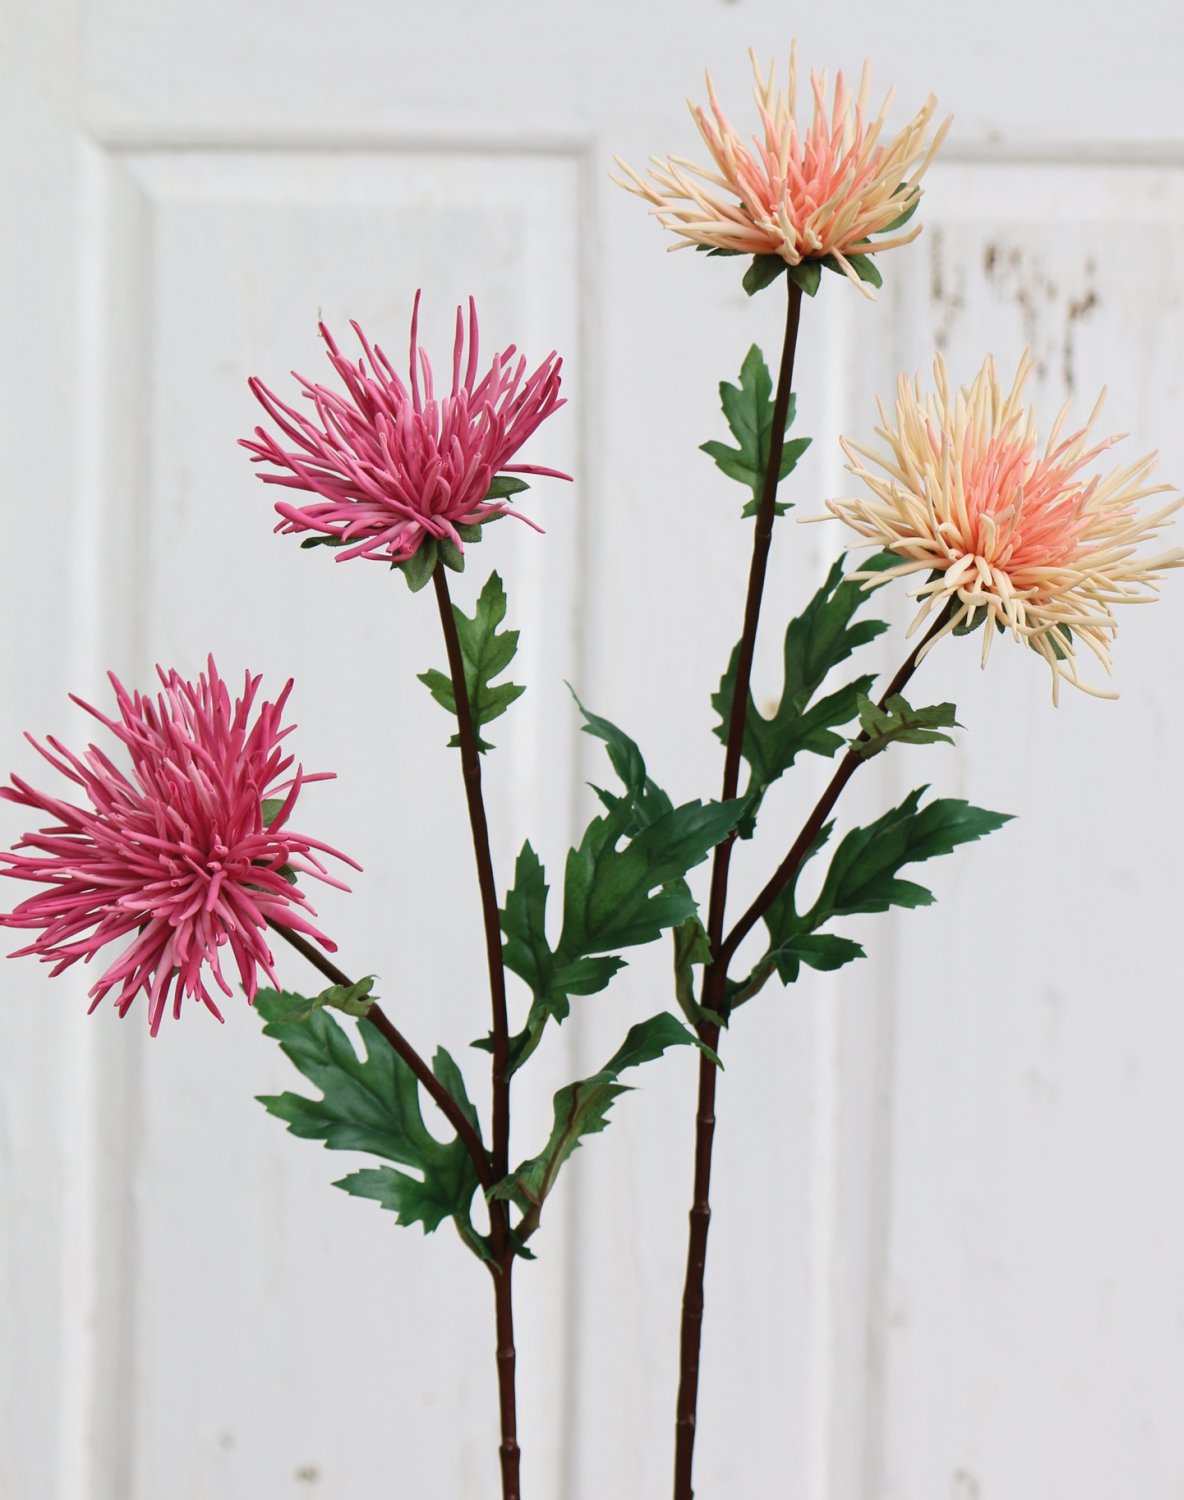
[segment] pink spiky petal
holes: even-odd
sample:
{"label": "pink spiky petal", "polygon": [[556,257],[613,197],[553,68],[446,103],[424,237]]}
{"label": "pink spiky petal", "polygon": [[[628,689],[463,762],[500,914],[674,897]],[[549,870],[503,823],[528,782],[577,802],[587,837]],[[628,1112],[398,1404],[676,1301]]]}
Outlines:
{"label": "pink spiky petal", "polygon": [[[83,792],[89,806],[60,800],[14,775],[0,797],[49,815],[51,825],[25,835],[11,852],[0,852],[0,875],[45,887],[0,917],[0,926],[36,931],[36,938],[10,956],[36,954],[58,974],[80,959],[88,962],[110,942],[131,939],[90,990],[92,1011],[110,991],[122,1017],[141,991],[147,996],[149,1029],[155,1037],[170,999],[177,1018],[185,997],[198,999],[221,1020],[207,977],[224,996],[234,993],[222,962],[228,955],[250,1002],[256,995],[258,970],[277,985],[266,929],[269,923],[305,934],[333,952],[335,945],[309,921],[316,913],[289,874],[308,875],[345,890],[318,858],[325,853],[359,869],[345,854],[291,829],[288,822],[302,787],[332,773],[305,774],[283,747],[282,713],[293,684],[289,681],[275,701],[256,704],[261,679],[246,673],[242,694],[233,703],[211,657],[196,684],[158,668],[162,690],[154,697],[128,692],[111,673],[118,717],[110,718],[77,697],[73,700],[107,728],[121,744],[131,764],[122,770],[95,744],[78,756],[54,738],[30,742],[53,767]],[[263,800],[282,802],[270,824],[263,823]]]}

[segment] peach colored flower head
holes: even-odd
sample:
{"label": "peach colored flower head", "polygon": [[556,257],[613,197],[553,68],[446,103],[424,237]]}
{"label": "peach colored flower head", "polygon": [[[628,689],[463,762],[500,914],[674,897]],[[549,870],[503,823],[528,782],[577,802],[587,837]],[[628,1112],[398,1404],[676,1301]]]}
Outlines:
{"label": "peach colored flower head", "polygon": [[79,757],[53,738],[34,748],[82,794],[82,806],[40,791],[15,775],[0,797],[49,816],[51,825],[23,836],[13,853],[0,853],[0,874],[43,887],[8,913],[0,913],[0,926],[36,931],[33,941],[13,955],[36,954],[58,973],[120,939],[129,940],[91,989],[92,1011],[112,989],[120,1017],[144,991],[151,1033],[155,1036],[170,998],[177,1017],[185,997],[197,998],[221,1020],[206,974],[226,996],[233,992],[221,964],[230,955],[249,1001],[256,995],[258,968],[279,988],[265,932],[269,924],[309,935],[331,951],[336,946],[307,919],[316,914],[295,882],[305,874],[346,889],[328,874],[318,854],[328,853],[358,868],[348,857],[288,826],[302,786],[331,773],[304,774],[281,744],[290,731],[281,724],[291,680],[274,701],[255,705],[260,679],[247,674],[242,694],[233,704],[212,659],[195,685],[158,668],[162,690],[156,697],[129,692],[111,675],[119,716],[113,720],[79,699],[74,700],[112,733],[126,755],[123,770],[93,744]]}
{"label": "peach colored flower head", "polygon": [[[754,92],[763,135],[753,137],[751,150],[726,117],[707,73],[708,107],[687,103],[713,160],[715,170],[695,165],[680,157],[653,158],[648,182],[617,158],[628,179],[613,179],[651,204],[660,223],[679,237],[679,246],[697,245],[733,252],[779,255],[791,266],[829,257],[870,296],[846,257],[910,243],[920,232],[920,225],[892,233],[915,209],[921,196],[920,181],[949,127],[949,118],[925,144],[937,105],[932,96],[900,134],[883,140],[886,115],[894,94],[890,90],[875,118],[869,121],[870,69],[865,62],[858,94],[853,98],[841,74],[837,75],[831,111],[826,108],[827,75],[812,72],[813,120],[803,135],[796,122],[797,69],[796,42],[791,46],[788,96],[774,86],[775,67],[763,79],[755,52],[750,52],[756,83]],[[886,232],[889,236],[871,245],[869,237]]]}
{"label": "peach colored flower head", "polygon": [[939,635],[985,623],[981,662],[986,663],[997,627],[1026,642],[1046,660],[1052,672],[1054,704],[1062,678],[1099,697],[1114,696],[1080,681],[1075,643],[1083,643],[1111,673],[1110,645],[1116,633],[1113,605],[1153,599],[1161,571],[1184,564],[1184,549],[1141,557],[1137,551],[1184,503],[1180,498],[1150,514],[1137,511],[1138,501],[1172,487],[1147,484],[1157,455],[1150,454],[1105,476],[1083,472],[1122,435],[1091,443],[1090,432],[1102,405],[1103,392],[1084,427],[1063,437],[1070,404],[1062,408],[1042,453],[1038,448],[1033,410],[1022,404],[1023,391],[1036,363],[1025,353],[1009,393],[998,384],[990,356],[969,387],[952,390],[943,358],[934,361],[936,394],[923,394],[920,380],[899,376],[894,421],[879,403],[884,454],[841,439],[850,472],[867,485],[872,497],[829,500],[828,509],[874,545],[898,555],[902,561],[881,571],[855,572],[868,589],[893,577],[916,573],[929,575],[913,594],[924,602],[911,630],[936,609],[949,605],[951,615]]}
{"label": "peach colored flower head", "polygon": [[467,322],[458,307],[449,385],[437,390],[429,358],[418,342],[418,291],[411,320],[408,380],[405,385],[378,344],[372,346],[357,322],[352,325],[365,357],[355,361],[342,354],[326,326],[319,325],[331,363],[345,388],[344,393],[295,375],[313,411],[307,416],[281,401],[255,376],[248,386],[280,430],[279,439],[260,425],[252,439],[239,440],[256,461],[272,465],[281,472],[259,474],[265,482],[310,493],[312,500],[276,502],[280,533],[310,532],[338,545],[337,561],[359,556],[396,564],[412,558],[427,540],[450,542],[463,552],[463,531],[500,515],[518,515],[506,507],[502,496],[527,487],[513,476],[528,474],[570,479],[559,471],[509,461],[537,427],[560,406],[561,361],[553,351],[530,375],[513,344],[494,356],[489,371],[479,375],[478,319],[470,297]]}

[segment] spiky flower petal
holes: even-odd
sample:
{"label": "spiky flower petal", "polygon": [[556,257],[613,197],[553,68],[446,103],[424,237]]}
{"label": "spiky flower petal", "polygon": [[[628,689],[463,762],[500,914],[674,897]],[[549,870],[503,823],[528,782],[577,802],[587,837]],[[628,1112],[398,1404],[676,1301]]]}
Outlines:
{"label": "spiky flower petal", "polygon": [[[714,162],[714,171],[677,157],[652,159],[648,182],[618,158],[627,179],[613,179],[654,206],[659,222],[678,236],[678,246],[696,245],[744,253],[780,255],[790,266],[833,256],[839,267],[870,297],[847,257],[904,245],[921,233],[918,223],[899,233],[890,232],[914,211],[922,194],[919,184],[950,125],[948,118],[925,144],[937,105],[932,96],[899,135],[880,141],[894,93],[890,90],[875,118],[869,122],[870,68],[865,62],[858,94],[852,97],[840,72],[828,116],[826,73],[809,75],[814,107],[811,127],[802,135],[797,124],[797,42],[791,46],[788,96],[775,86],[775,65],[764,79],[755,52],[749,52],[756,82],[754,93],[763,132],[750,149],[719,106],[710,72],[707,76],[708,107],[687,103]],[[869,237],[887,232],[890,236],[871,245]]]}
{"label": "spiky flower petal", "polygon": [[1026,642],[1050,664],[1055,703],[1062,678],[1097,696],[1115,697],[1080,680],[1076,644],[1081,641],[1111,673],[1110,647],[1116,632],[1113,605],[1154,599],[1161,571],[1184,564],[1184,548],[1141,557],[1137,549],[1160,530],[1184,502],[1180,497],[1150,514],[1137,510],[1139,501],[1172,488],[1148,483],[1157,455],[1151,454],[1105,475],[1085,471],[1123,435],[1092,441],[1090,433],[1101,408],[1104,391],[1083,428],[1063,436],[1071,404],[1065,404],[1041,453],[1036,436],[1035,414],[1021,399],[1036,362],[1025,353],[1009,392],[1003,392],[989,356],[969,386],[953,390],[942,355],[934,361],[935,393],[923,393],[920,377],[899,376],[894,418],[879,404],[883,453],[841,439],[850,471],[869,488],[873,496],[830,500],[827,507],[873,545],[899,555],[902,561],[881,571],[856,572],[868,588],[913,572],[930,575],[913,593],[924,602],[911,630],[934,611],[950,604],[949,618],[940,634],[986,622],[981,655],[985,666],[997,627]]}
{"label": "spiky flower petal", "polygon": [[147,998],[150,1031],[156,1035],[170,995],[175,1018],[186,996],[198,998],[221,1020],[205,972],[226,996],[233,992],[222,968],[222,950],[228,948],[249,1001],[255,998],[258,968],[278,987],[265,934],[268,923],[308,935],[331,951],[336,946],[307,919],[316,914],[294,880],[303,873],[345,889],[323,866],[317,852],[333,855],[358,868],[347,856],[287,826],[302,786],[333,773],[305,774],[280,745],[290,730],[281,726],[291,680],[275,701],[254,706],[261,678],[246,675],[243,693],[233,704],[212,660],[196,684],[158,668],[163,690],[155,697],[128,692],[111,674],[119,718],[111,719],[78,698],[73,700],[112,732],[131,761],[123,770],[93,743],[80,757],[53,738],[31,742],[51,765],[83,791],[87,805],[74,804],[37,790],[15,774],[0,798],[49,814],[51,825],[21,838],[14,853],[0,852],[0,874],[46,887],[0,917],[0,926],[38,931],[36,939],[10,956],[36,954],[58,973],[124,936],[132,939],[91,989],[92,1011],[112,989],[122,1017],[142,990]]}
{"label": "spiky flower petal", "polygon": [[411,324],[408,384],[404,384],[378,345],[372,346],[357,323],[351,323],[365,356],[355,362],[342,355],[327,327],[319,325],[331,362],[346,388],[343,394],[292,372],[315,411],[315,421],[282,402],[255,376],[249,387],[292,447],[286,447],[262,426],[255,429],[255,439],[241,440],[256,462],[270,463],[283,472],[260,474],[265,482],[311,493],[319,498],[306,504],[277,501],[278,533],[316,532],[340,545],[337,561],[359,556],[395,563],[409,560],[429,537],[450,542],[463,551],[462,526],[476,526],[499,515],[518,515],[489,491],[498,473],[571,477],[551,469],[508,462],[537,427],[559,407],[561,360],[552,352],[530,376],[513,344],[494,357],[490,369],[478,378],[479,339],[476,306],[470,297],[467,333],[462,310],[458,307],[450,389],[438,395],[428,357],[417,341],[420,293],[416,294]]}

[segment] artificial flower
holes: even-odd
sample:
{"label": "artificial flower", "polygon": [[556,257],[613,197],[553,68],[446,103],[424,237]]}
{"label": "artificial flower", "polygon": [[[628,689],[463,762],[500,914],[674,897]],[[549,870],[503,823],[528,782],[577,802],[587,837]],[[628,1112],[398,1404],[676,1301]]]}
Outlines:
{"label": "artificial flower", "polygon": [[1147,483],[1157,456],[1152,453],[1104,475],[1087,471],[1119,438],[1091,439],[1102,396],[1084,427],[1064,436],[1070,405],[1063,408],[1042,451],[1038,444],[1034,411],[1021,399],[1036,362],[1025,353],[1009,392],[1004,393],[989,357],[968,387],[952,389],[944,358],[934,361],[935,393],[923,393],[920,378],[899,377],[893,418],[879,405],[884,453],[841,439],[850,471],[870,489],[872,496],[831,500],[827,507],[872,544],[902,559],[886,569],[853,574],[869,588],[894,577],[919,573],[927,578],[913,593],[924,602],[913,627],[947,605],[949,615],[939,635],[985,623],[981,656],[985,666],[997,628],[1030,645],[1051,667],[1055,703],[1062,678],[1098,696],[1114,696],[1080,680],[1076,644],[1084,644],[1110,673],[1115,605],[1154,599],[1161,573],[1184,562],[1181,548],[1146,556],[1138,551],[1184,503],[1180,498],[1150,513],[1138,510],[1140,500],[1171,488]]}
{"label": "artificial flower", "polygon": [[345,387],[344,394],[295,374],[315,413],[316,421],[280,401],[257,377],[248,385],[292,447],[261,427],[243,445],[257,461],[273,465],[282,472],[260,474],[263,481],[314,495],[308,503],[276,502],[279,533],[315,533],[338,546],[337,560],[359,556],[399,564],[414,556],[428,539],[450,542],[463,551],[464,531],[501,515],[519,515],[505,505],[505,495],[526,487],[521,481],[496,478],[526,474],[571,478],[557,471],[509,461],[542,422],[560,407],[561,361],[552,351],[530,376],[514,345],[495,355],[488,371],[478,376],[479,345],[476,306],[470,297],[467,334],[462,310],[458,307],[450,389],[438,394],[429,358],[418,342],[419,292],[412,314],[408,381],[405,385],[379,346],[372,345],[357,323],[351,324],[365,355],[355,362],[343,355],[324,323],[319,326],[332,365]]}
{"label": "artificial flower", "polygon": [[156,1035],[170,997],[176,1017],[186,996],[199,999],[221,1020],[207,977],[226,995],[233,994],[221,961],[227,949],[249,1001],[256,995],[258,969],[278,988],[266,932],[268,924],[309,935],[332,952],[335,945],[307,920],[316,914],[295,882],[303,873],[346,889],[328,874],[316,852],[331,854],[358,868],[345,855],[288,827],[301,787],[332,773],[305,774],[285,752],[282,714],[292,686],[290,680],[274,702],[256,703],[260,678],[247,675],[242,694],[233,704],[212,659],[196,684],[158,668],[162,689],[155,697],[128,692],[112,673],[118,717],[113,719],[77,698],[73,700],[114,734],[130,762],[122,768],[93,743],[79,757],[51,736],[34,748],[83,793],[82,805],[37,790],[15,774],[0,797],[47,814],[52,824],[22,837],[12,853],[0,853],[0,874],[45,887],[0,918],[0,926],[37,931],[36,939],[10,956],[33,954],[54,965],[55,975],[124,937],[131,939],[90,990],[92,1011],[112,989],[120,1017],[143,991],[152,1035]]}

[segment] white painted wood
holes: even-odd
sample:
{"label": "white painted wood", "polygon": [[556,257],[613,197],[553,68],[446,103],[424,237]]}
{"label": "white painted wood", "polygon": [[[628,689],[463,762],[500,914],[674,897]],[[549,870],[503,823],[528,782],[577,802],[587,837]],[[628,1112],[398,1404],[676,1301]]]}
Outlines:
{"label": "white painted wood", "polygon": [[[610,156],[697,149],[681,103],[709,62],[738,119],[748,93],[744,48],[785,53],[790,21],[771,3],[397,8],[350,0],[332,17],[310,6],[16,0],[0,60],[6,311],[0,446],[7,458],[0,596],[4,767],[34,768],[19,730],[80,733],[65,691],[98,694],[106,667],[143,682],[154,661],[295,676],[301,758],[341,779],[308,792],[309,816],[367,866],[353,895],[319,902],[348,968],[372,969],[410,1032],[460,1054],[485,1027],[479,959],[452,936],[473,914],[460,794],[444,718],[411,677],[439,658],[429,607],[375,568],[342,568],[270,535],[270,503],[233,441],[256,421],[244,378],[319,367],[314,320],[358,318],[399,349],[418,284],[431,346],[447,345],[454,301],[473,290],[488,342],[564,352],[571,405],[540,434],[531,456],[578,474],[531,492],[546,539],[508,522],[476,554],[465,598],[493,564],[507,577],[529,693],[506,718],[488,771],[500,868],[529,832],[555,881],[604,757],[576,733],[562,677],[640,740],[659,779],[681,798],[715,791],[721,759],[706,701],[737,628],[748,551],[736,498],[694,446],[720,430],[714,391],[755,339],[774,353],[780,296],[744,299],[730,266],[664,254],[663,235],[606,177]],[[1161,605],[1125,614],[1117,648],[1119,704],[1067,698],[1054,714],[1041,663],[1000,650],[986,675],[953,646],[924,668],[930,696],[959,701],[961,748],[894,755],[851,790],[850,821],[920,782],[1020,814],[1016,824],[932,871],[936,909],[863,923],[873,961],[757,1001],[725,1043],[697,1494],[863,1500],[1184,1493],[1182,1313],[1177,984],[1170,940],[1180,901],[1177,674],[1184,595],[1169,579]],[[28,962],[0,969],[0,1495],[72,1500],[400,1493],[463,1500],[493,1493],[490,1296],[477,1267],[325,1186],[350,1163],[286,1138],[250,1097],[295,1083],[244,1007],[221,1028],[190,1014],[149,1045],[137,1021],[83,1016],[83,982],[51,984]],[[1045,413],[1111,385],[1106,420],[1180,479],[1181,300],[1173,279],[1184,205],[1176,11],[1155,2],[1058,14],[1008,0],[941,30],[921,4],[803,17],[802,60],[873,63],[907,110],[933,88],[959,119],[925,203],[926,236],[885,262],[886,290],[871,308],[835,281],[806,312],[799,363],[799,427],[817,440],[794,480],[802,512],[844,487],[835,434],[867,435],[896,370],[927,367],[936,341],[965,378],[992,346],[1006,369],[1028,342],[1044,363],[1033,393]],[[520,1285],[523,1436],[529,1496],[647,1498],[667,1491],[695,1064],[679,1054],[652,1068],[569,1169]],[[669,1004],[668,958],[654,951],[551,1042],[516,1121],[522,1155],[545,1135],[549,1089],[606,1059],[631,1021]],[[774,551],[757,694],[775,692],[779,627],[840,544],[837,528],[784,526]],[[765,823],[787,843],[823,779],[818,765],[770,799]],[[738,902],[768,868],[749,848],[735,862]]]}

